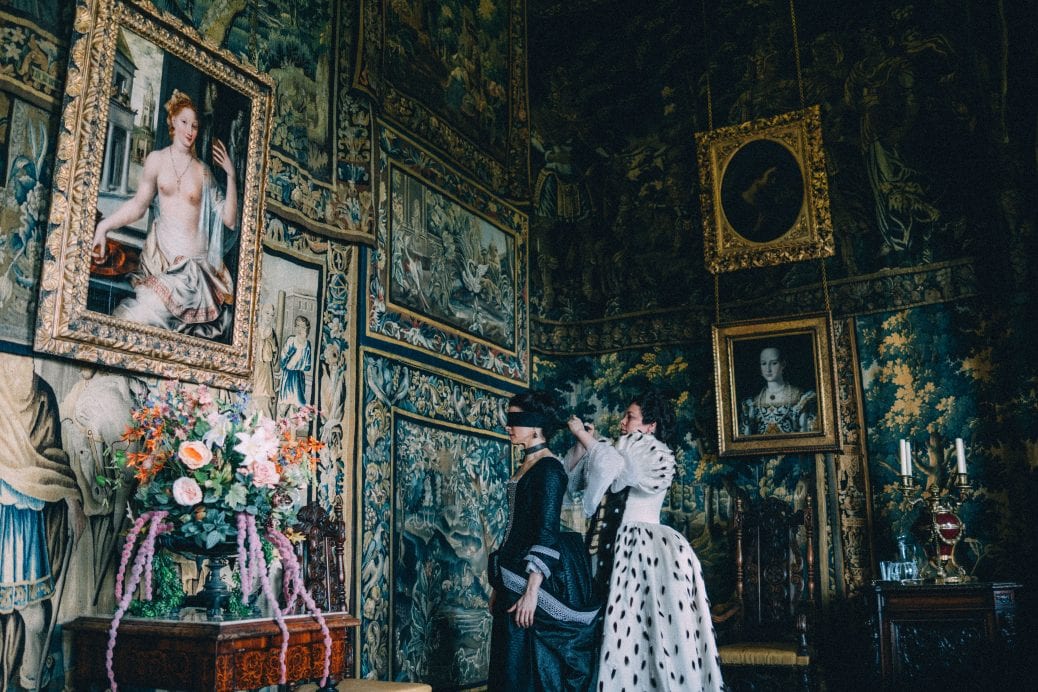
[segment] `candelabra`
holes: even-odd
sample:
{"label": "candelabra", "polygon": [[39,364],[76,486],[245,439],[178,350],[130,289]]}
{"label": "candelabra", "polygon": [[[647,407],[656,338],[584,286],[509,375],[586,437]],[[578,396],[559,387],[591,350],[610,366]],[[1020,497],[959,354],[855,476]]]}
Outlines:
{"label": "candelabra", "polygon": [[927,563],[920,572],[920,578],[930,583],[959,583],[972,581],[963,568],[956,563],[955,548],[965,534],[965,525],[958,513],[959,507],[972,497],[972,488],[966,473],[961,471],[954,474],[952,487],[942,493],[938,487],[926,494],[916,483],[911,473],[901,475],[902,511],[907,511],[918,505],[923,507],[919,517],[912,527],[913,532],[927,547]]}

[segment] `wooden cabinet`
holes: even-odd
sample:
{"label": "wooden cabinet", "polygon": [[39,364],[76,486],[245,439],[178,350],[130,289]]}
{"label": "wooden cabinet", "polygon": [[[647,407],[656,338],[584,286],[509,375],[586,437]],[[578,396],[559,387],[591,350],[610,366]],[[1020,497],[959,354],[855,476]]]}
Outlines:
{"label": "wooden cabinet", "polygon": [[[229,692],[277,684],[279,675],[278,657],[281,644],[281,633],[275,621],[269,618],[217,621],[182,619],[126,618],[120,622],[114,656],[115,681],[122,685],[208,692]],[[104,689],[108,686],[105,659],[111,617],[79,617],[64,627],[73,633],[73,681],[75,690]],[[286,661],[289,682],[318,679],[323,671],[324,655],[323,635],[316,620],[309,615],[285,617],[290,636]],[[355,617],[344,613],[327,613],[325,617],[332,639],[331,671],[334,681],[351,675],[353,666],[352,629],[360,623]]]}
{"label": "wooden cabinet", "polygon": [[875,653],[885,690],[914,689],[996,689],[1000,682],[1010,683],[1014,671],[1016,631],[1015,620],[1017,596],[1021,584],[1005,582],[982,582],[940,585],[908,585],[882,581],[873,583],[870,592]]}

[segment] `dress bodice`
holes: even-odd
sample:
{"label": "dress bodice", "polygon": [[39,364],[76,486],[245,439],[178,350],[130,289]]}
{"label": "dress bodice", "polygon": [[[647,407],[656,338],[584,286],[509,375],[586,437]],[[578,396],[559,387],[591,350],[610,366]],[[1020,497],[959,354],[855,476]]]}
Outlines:
{"label": "dress bodice", "polygon": [[623,523],[635,521],[645,523],[659,523],[661,509],[667,493],[667,488],[657,492],[649,492],[633,486],[628,494],[623,517]]}

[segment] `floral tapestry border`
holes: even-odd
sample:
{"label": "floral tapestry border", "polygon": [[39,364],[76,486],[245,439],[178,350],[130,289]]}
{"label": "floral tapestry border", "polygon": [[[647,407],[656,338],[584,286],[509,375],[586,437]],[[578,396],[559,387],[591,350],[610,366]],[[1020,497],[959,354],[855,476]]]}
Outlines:
{"label": "floral tapestry border", "polygon": [[0,52],[0,86],[40,106],[52,106],[60,101],[64,82],[66,44],[30,21],[0,10],[0,40],[6,48]]}
{"label": "floral tapestry border", "polygon": [[837,572],[843,576],[843,583],[837,585],[842,595],[849,596],[859,593],[872,577],[871,494],[869,484],[866,441],[862,433],[864,429],[860,368],[856,345],[855,320],[834,320],[834,342],[837,389],[836,400],[840,411],[842,451],[833,455],[834,477],[830,478],[831,496],[835,498],[834,516],[838,519],[841,549],[842,569]]}

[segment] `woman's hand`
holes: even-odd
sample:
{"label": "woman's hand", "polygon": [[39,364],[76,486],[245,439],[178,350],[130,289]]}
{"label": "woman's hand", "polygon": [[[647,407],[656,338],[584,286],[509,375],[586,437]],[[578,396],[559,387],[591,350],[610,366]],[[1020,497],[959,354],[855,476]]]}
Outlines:
{"label": "woman's hand", "polygon": [[95,263],[100,264],[104,262],[106,258],[107,252],[106,242],[107,238],[107,225],[103,220],[97,224],[93,238],[92,245],[91,258]]}
{"label": "woman's hand", "polygon": [[[539,586],[542,576],[536,572],[531,572],[529,576],[527,587],[520,599],[507,611],[510,613],[515,613],[515,621],[518,626],[524,628],[530,627],[534,621],[534,616],[537,604],[537,597],[539,590]],[[532,577],[538,576],[536,580]]]}
{"label": "woman's hand", "polygon": [[212,152],[213,160],[227,175],[229,179],[235,175],[235,170],[231,159],[222,141],[218,138],[214,138],[212,146]]}
{"label": "woman's hand", "polygon": [[586,424],[578,417],[575,415],[569,418],[567,422],[567,426],[578,442],[582,445],[585,450],[589,450],[596,444],[595,429],[592,424]]}

